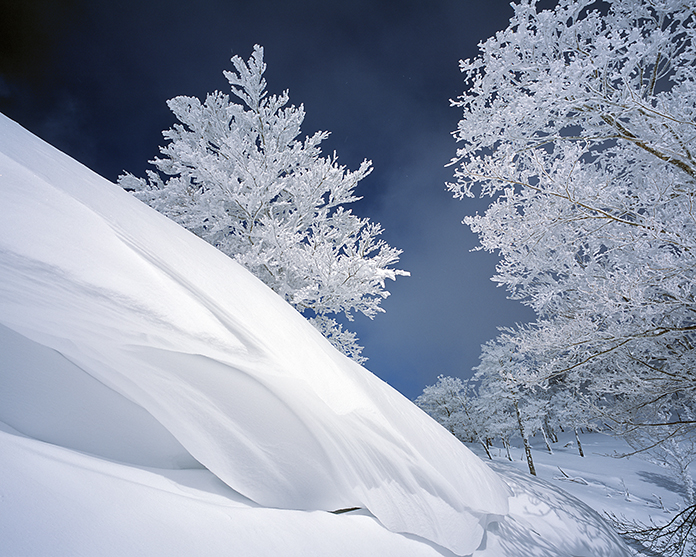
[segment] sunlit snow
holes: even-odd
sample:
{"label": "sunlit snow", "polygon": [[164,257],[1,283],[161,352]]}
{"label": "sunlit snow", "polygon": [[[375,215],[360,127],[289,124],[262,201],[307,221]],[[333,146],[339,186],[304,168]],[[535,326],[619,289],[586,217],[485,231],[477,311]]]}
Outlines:
{"label": "sunlit snow", "polygon": [[[526,546],[530,555],[628,555],[598,516],[565,496],[514,477],[501,477],[399,393],[338,352],[288,304],[229,258],[0,114],[0,555],[394,555],[442,555],[513,556]],[[550,505],[567,509],[551,521],[541,511]],[[541,545],[529,532],[555,533]],[[327,511],[359,508],[339,515]]]}

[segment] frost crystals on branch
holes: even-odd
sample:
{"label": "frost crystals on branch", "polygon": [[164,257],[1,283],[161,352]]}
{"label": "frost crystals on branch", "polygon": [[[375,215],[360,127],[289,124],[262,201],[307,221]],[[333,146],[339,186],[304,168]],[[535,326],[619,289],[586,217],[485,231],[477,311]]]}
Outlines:
{"label": "frost crystals on branch", "polygon": [[360,199],[353,194],[357,183],[371,172],[371,163],[365,160],[354,173],[337,164],[336,156],[321,158],[319,144],[329,135],[320,131],[302,141],[297,139],[304,116],[303,107],[288,106],[289,98],[287,91],[278,96],[267,95],[262,48],[257,45],[246,64],[238,55],[231,59],[236,71],[224,72],[233,92],[244,104],[233,104],[223,92],[210,93],[203,104],[196,98],[179,96],[167,102],[180,123],[162,133],[169,143],[160,149],[163,157],[150,161],[159,172],[149,171],[147,180],[128,174],[119,177],[119,184],[146,203],[176,221],[242,264],[311,320],[335,346],[360,363],[364,362],[356,337],[328,316],[343,314],[351,321],[355,311],[372,318],[383,310],[379,303],[389,295],[384,282],[409,273],[389,267],[397,262],[401,252],[378,238],[382,231],[380,225],[354,215],[342,206]]}

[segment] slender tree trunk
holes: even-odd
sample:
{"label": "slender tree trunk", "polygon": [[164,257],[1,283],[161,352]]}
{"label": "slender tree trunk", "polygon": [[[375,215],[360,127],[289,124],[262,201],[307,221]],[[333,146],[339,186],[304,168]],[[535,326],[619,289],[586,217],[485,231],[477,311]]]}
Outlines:
{"label": "slender tree trunk", "polygon": [[550,426],[548,420],[548,416],[544,416],[544,425],[546,429],[547,433],[549,437],[553,443],[557,443],[558,442],[558,438],[555,432]]}
{"label": "slender tree trunk", "polygon": [[531,449],[528,438],[525,432],[525,429],[522,422],[521,415],[519,408],[518,402],[516,399],[514,402],[519,429],[522,439],[528,466],[529,470],[532,475],[536,476],[536,473],[532,457]]}
{"label": "slender tree trunk", "polygon": [[540,429],[541,432],[544,439],[547,450],[549,454],[553,454],[553,451],[551,446],[546,432],[546,428],[542,425]]}
{"label": "slender tree trunk", "polygon": [[579,453],[581,457],[584,457],[584,453],[582,447],[579,437],[577,428],[574,428],[575,437]]}
{"label": "slender tree trunk", "polygon": [[506,450],[506,455],[509,461],[513,460],[511,456],[510,449],[510,444],[509,442],[505,437],[501,438],[504,446]]}
{"label": "slender tree trunk", "polygon": [[492,457],[488,447],[487,444],[484,439],[480,438],[479,437],[479,441],[482,445],[483,446],[486,453],[486,454],[491,461],[492,459]]}

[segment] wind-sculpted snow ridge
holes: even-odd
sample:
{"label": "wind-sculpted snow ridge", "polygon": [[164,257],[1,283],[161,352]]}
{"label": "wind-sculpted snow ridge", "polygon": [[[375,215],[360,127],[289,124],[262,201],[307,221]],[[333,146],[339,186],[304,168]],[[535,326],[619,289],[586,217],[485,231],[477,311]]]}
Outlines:
{"label": "wind-sculpted snow ridge", "polygon": [[[4,117],[0,122],[0,320],[4,327],[4,342],[19,352],[16,361],[39,349],[22,351],[18,344],[31,341],[45,348],[55,372],[86,373],[113,391],[114,409],[103,403],[112,429],[120,428],[113,420],[125,416],[146,430],[132,435],[158,438],[161,450],[145,456],[127,448],[106,454],[102,434],[85,439],[76,430],[57,441],[53,430],[33,434],[22,412],[4,404],[1,417],[13,430],[70,448],[136,464],[178,467],[194,459],[239,493],[263,507],[328,511],[353,507],[367,508],[388,530],[417,535],[465,556],[478,548],[488,523],[508,513],[508,487],[482,462],[402,396],[360,366],[338,353],[320,334],[278,296],[232,260]],[[19,389],[16,373],[4,390]]]}
{"label": "wind-sculpted snow ridge", "polygon": [[[401,395],[335,349],[287,303],[229,258],[0,114],[0,540],[0,555],[76,554],[169,556],[177,554],[321,557],[359,555],[514,557],[518,555],[611,557],[628,555],[595,514],[575,510],[575,503],[534,484],[527,490],[522,478],[501,478],[453,437]],[[539,533],[554,540],[541,542]]]}

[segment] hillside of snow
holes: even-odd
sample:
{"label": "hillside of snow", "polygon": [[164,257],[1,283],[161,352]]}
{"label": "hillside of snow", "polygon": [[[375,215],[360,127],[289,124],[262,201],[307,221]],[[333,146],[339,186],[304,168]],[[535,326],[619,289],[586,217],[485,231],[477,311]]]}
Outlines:
{"label": "hillside of snow", "polygon": [[622,556],[629,553],[596,513],[563,492],[494,472],[463,445],[393,389],[337,351],[289,305],[232,260],[0,114],[0,541],[0,555],[276,555],[329,556],[333,555]]}

